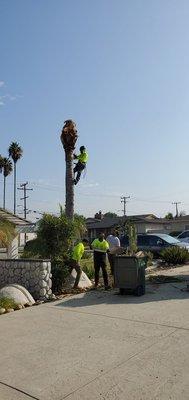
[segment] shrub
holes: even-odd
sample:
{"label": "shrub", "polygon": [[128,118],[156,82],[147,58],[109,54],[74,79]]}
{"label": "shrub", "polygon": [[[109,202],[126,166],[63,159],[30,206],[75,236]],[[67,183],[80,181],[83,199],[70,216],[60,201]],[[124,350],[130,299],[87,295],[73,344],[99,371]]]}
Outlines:
{"label": "shrub", "polygon": [[66,265],[66,264],[62,259],[57,257],[58,258],[54,258],[51,263],[52,282],[52,291],[55,292],[61,292],[64,283],[69,273],[69,269]]}
{"label": "shrub", "polygon": [[9,245],[16,235],[16,233],[15,228],[13,224],[2,217],[0,217],[0,247],[3,247],[8,248]]}
{"label": "shrub", "polygon": [[129,242],[129,248],[127,250],[128,254],[132,255],[134,256],[137,251],[137,233],[136,226],[130,222],[128,222],[126,226],[126,232],[128,236]]}
{"label": "shrub", "polygon": [[177,265],[187,263],[185,262],[189,261],[189,253],[187,249],[177,246],[173,246],[162,251],[161,254],[162,259],[168,264]]}
{"label": "shrub", "polygon": [[148,266],[151,266],[152,265],[153,257],[153,252],[152,254],[149,250],[148,252],[144,252],[144,253],[147,258],[147,262]]}
{"label": "shrub", "polygon": [[55,291],[61,291],[63,284],[68,273],[67,262],[70,257],[73,241],[81,238],[86,231],[84,216],[74,215],[73,221],[67,218],[61,206],[59,216],[48,214],[44,214],[42,218],[38,223],[37,238],[31,241],[27,242],[23,253],[22,258],[47,258],[51,260],[52,272],[52,289]]}
{"label": "shrub", "polygon": [[0,308],[4,308],[5,310],[10,309],[8,308],[15,309],[17,306],[18,305],[14,302],[15,301],[11,299],[6,297],[2,297],[1,299],[0,297]]}
{"label": "shrub", "polygon": [[89,279],[94,279],[94,270],[93,259],[91,256],[89,259],[85,259],[81,260],[82,271],[83,270],[85,272]]}

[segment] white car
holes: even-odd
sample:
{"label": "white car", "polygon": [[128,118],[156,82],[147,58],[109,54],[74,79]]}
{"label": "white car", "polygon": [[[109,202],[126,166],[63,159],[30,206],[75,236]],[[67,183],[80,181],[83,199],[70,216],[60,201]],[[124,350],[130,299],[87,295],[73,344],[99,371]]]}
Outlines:
{"label": "white car", "polygon": [[184,231],[180,234],[178,235],[177,239],[181,242],[189,243],[189,230],[185,230],[187,231]]}

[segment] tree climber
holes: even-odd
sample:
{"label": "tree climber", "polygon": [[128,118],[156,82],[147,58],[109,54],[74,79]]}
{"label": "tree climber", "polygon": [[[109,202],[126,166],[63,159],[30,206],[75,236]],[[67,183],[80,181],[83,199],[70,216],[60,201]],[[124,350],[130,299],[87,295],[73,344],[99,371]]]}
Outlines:
{"label": "tree climber", "polygon": [[79,181],[81,176],[82,171],[86,168],[86,164],[88,160],[88,154],[84,146],[81,146],[80,149],[80,154],[78,155],[74,154],[74,159],[77,159],[78,161],[74,169],[74,176],[77,172],[76,179],[75,177],[74,182],[75,186]]}

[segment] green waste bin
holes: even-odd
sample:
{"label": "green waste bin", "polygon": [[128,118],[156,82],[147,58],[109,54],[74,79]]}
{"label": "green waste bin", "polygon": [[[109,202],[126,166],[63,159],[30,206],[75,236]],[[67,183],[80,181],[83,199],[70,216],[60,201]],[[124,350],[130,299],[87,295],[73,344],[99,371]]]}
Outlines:
{"label": "green waste bin", "polygon": [[124,294],[131,293],[135,294],[136,296],[140,296],[145,294],[145,270],[147,266],[147,257],[138,257],[132,256],[120,255],[115,257],[114,275],[115,287],[120,288],[120,294]]}

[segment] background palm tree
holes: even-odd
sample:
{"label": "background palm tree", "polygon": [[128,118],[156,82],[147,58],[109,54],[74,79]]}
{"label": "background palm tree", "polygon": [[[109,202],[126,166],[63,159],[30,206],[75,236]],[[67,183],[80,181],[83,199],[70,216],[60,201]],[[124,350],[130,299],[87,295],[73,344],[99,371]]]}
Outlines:
{"label": "background palm tree", "polygon": [[2,173],[3,169],[4,162],[4,158],[0,155],[0,173]]}
{"label": "background palm tree", "polygon": [[11,157],[13,161],[14,165],[14,214],[16,214],[16,165],[18,160],[22,157],[23,151],[19,144],[16,142],[12,142],[9,147],[8,151],[9,153],[9,157]]}
{"label": "background palm tree", "polygon": [[12,163],[10,159],[6,158],[4,158],[3,161],[3,168],[4,182],[4,186],[3,203],[3,207],[5,210],[6,202],[6,179],[8,175],[10,175],[13,169]]}
{"label": "background palm tree", "polygon": [[77,132],[76,125],[72,120],[65,120],[61,135],[61,141],[65,151],[66,171],[65,183],[66,189],[66,197],[65,212],[67,217],[71,219],[73,219],[74,213],[74,185],[73,162],[73,154],[78,136]]}
{"label": "background palm tree", "polygon": [[4,159],[0,154],[0,175],[3,171]]}

